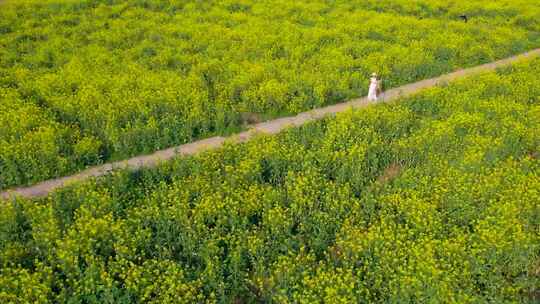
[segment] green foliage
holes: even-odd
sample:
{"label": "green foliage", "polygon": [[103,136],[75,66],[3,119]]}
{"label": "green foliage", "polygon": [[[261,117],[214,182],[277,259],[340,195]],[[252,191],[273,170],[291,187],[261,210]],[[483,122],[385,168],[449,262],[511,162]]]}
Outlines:
{"label": "green foliage", "polygon": [[[181,144],[217,133],[226,133],[243,126],[243,118],[256,114],[266,118],[299,112],[366,94],[368,75],[377,70],[388,88],[522,52],[540,45],[540,8],[531,0],[506,1],[386,0],[325,1],[247,0],[153,0],[147,1],[87,0],[81,1],[6,0],[0,11],[0,188],[31,183],[77,171],[89,165]],[[458,18],[466,13],[471,20],[466,24]]]}
{"label": "green foliage", "polygon": [[69,187],[38,201],[17,200],[0,206],[0,298],[2,303],[249,303],[253,302],[300,303],[495,303],[534,302],[540,283],[540,115],[538,99],[540,59],[425,92],[395,104],[386,104],[345,113],[273,136],[262,136],[244,145],[231,144],[220,150],[169,162],[157,168],[134,172],[120,171],[99,180]]}

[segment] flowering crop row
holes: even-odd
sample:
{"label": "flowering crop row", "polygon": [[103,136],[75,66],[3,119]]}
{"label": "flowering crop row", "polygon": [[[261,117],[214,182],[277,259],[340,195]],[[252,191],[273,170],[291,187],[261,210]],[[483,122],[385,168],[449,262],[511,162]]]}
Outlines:
{"label": "flowering crop row", "polygon": [[[76,171],[86,166],[184,143],[213,134],[234,131],[246,122],[302,111],[365,94],[369,73],[379,71],[387,88],[519,53],[540,45],[540,8],[534,1],[520,0],[471,1],[421,0],[290,1],[286,0],[196,0],[83,0],[7,0],[2,4],[0,12],[0,188],[31,183]],[[468,23],[459,17],[464,14],[468,16]]]}
{"label": "flowering crop row", "polygon": [[276,136],[262,136],[251,142],[165,163],[157,169],[133,172],[121,171],[106,178],[65,189],[39,201],[18,200],[1,206],[0,216],[0,302],[48,303],[248,303],[252,302],[301,303],[480,303],[535,302],[540,284],[540,83],[540,59],[440,88],[432,89],[396,104],[383,104],[289,130]]}

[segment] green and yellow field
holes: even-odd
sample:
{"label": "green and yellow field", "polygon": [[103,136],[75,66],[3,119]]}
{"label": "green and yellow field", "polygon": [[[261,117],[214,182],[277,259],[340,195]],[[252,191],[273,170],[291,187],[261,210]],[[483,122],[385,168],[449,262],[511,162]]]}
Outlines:
{"label": "green and yellow field", "polygon": [[[28,184],[77,171],[86,166],[184,143],[214,134],[231,132],[240,128],[247,122],[298,112],[365,94],[369,74],[375,70],[382,75],[386,89],[453,70],[501,58],[540,46],[540,6],[533,0],[458,0],[376,0],[301,1],[273,0],[252,1],[240,0],[199,1],[193,0],[101,0],[6,0],[0,6],[0,189],[18,185]],[[459,16],[465,14],[470,18],[466,24]]]}
{"label": "green and yellow field", "polygon": [[264,136],[246,144],[228,146],[220,150],[170,162],[151,170],[132,172],[122,171],[106,178],[69,188],[38,201],[17,200],[0,208],[0,302],[69,303],[449,303],[533,303],[538,300],[540,276],[540,59],[434,89],[394,104],[383,104],[286,131],[278,136]]}

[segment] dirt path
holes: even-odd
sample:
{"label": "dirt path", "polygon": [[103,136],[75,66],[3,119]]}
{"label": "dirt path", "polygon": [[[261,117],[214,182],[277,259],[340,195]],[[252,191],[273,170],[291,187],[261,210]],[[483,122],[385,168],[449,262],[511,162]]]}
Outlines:
{"label": "dirt path", "polygon": [[[7,199],[19,196],[27,198],[42,197],[57,189],[72,183],[82,181],[94,177],[99,177],[117,169],[130,169],[134,170],[144,167],[152,167],[164,161],[169,160],[180,155],[191,155],[221,147],[225,141],[242,142],[248,141],[258,133],[271,134],[276,134],[288,127],[299,126],[311,121],[320,119],[326,116],[345,111],[351,108],[363,108],[373,103],[364,98],[360,98],[354,100],[301,113],[296,116],[282,118],[253,125],[249,130],[227,138],[219,137],[214,137],[159,151],[149,155],[135,157],[128,160],[111,163],[91,168],[74,175],[45,181],[33,186],[13,189],[0,193],[0,199]],[[456,79],[477,74],[482,72],[493,71],[498,68],[510,65],[521,60],[528,58],[540,57],[540,48],[526,53],[476,67],[461,70],[434,78],[421,81],[389,90],[385,93],[383,98],[384,102],[388,102],[417,93],[421,90],[443,84]]]}

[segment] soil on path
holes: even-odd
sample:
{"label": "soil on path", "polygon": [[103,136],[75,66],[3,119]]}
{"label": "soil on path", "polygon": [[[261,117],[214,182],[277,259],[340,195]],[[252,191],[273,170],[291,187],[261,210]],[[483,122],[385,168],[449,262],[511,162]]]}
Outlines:
{"label": "soil on path", "polygon": [[[159,151],[149,155],[135,157],[127,160],[110,163],[90,168],[77,174],[71,176],[48,180],[32,186],[13,189],[0,193],[0,198],[5,200],[19,196],[26,198],[34,198],[46,196],[57,189],[73,183],[83,181],[89,178],[103,176],[114,170],[121,169],[135,170],[147,167],[153,167],[164,161],[183,155],[191,155],[221,147],[227,141],[232,141],[237,143],[246,142],[258,134],[276,134],[289,127],[300,126],[309,122],[353,108],[362,108],[374,103],[363,97],[346,102],[304,112],[292,117],[285,117],[252,125],[249,130],[226,138],[218,136]],[[540,48],[526,53],[505,59],[471,68],[459,70],[455,72],[438,77],[421,81],[389,90],[382,97],[382,102],[388,102],[417,93],[424,89],[447,83],[453,80],[495,70],[512,64],[528,58],[540,57]]]}

